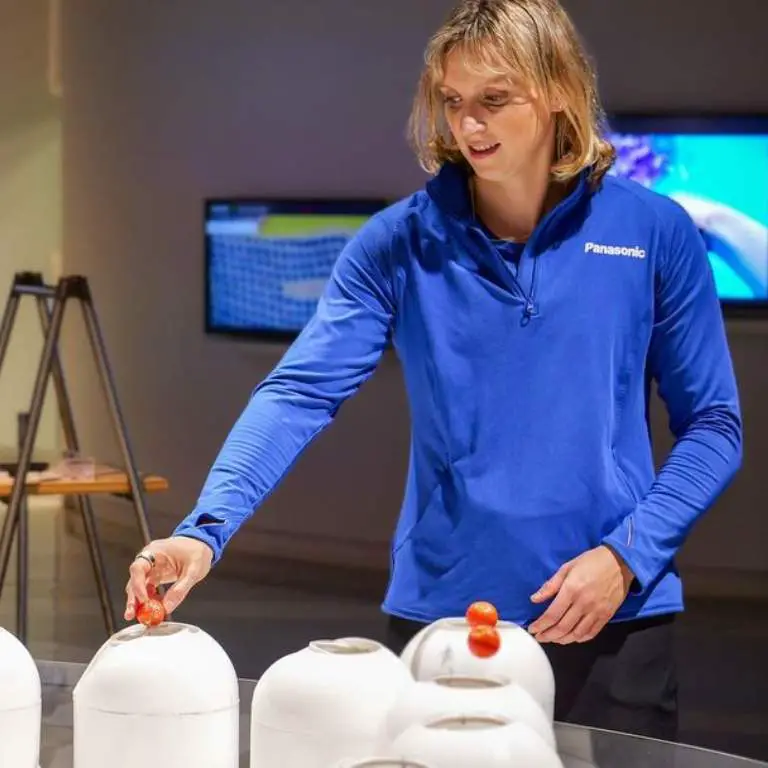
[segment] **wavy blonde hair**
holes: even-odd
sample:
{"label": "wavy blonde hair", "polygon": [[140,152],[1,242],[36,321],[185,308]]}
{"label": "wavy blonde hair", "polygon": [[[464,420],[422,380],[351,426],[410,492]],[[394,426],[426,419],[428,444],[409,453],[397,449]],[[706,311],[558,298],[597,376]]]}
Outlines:
{"label": "wavy blonde hair", "polygon": [[444,113],[444,104],[438,89],[444,75],[445,60],[449,53],[458,49],[483,72],[520,78],[550,103],[556,103],[563,108],[555,114],[556,147],[551,173],[557,181],[567,181],[592,166],[592,181],[599,181],[615,161],[615,149],[602,135],[604,114],[597,95],[596,76],[573,24],[558,0],[462,0],[427,45],[423,69],[408,126],[409,138],[422,168],[429,173],[435,173],[447,162],[463,162],[463,158],[448,128]]}

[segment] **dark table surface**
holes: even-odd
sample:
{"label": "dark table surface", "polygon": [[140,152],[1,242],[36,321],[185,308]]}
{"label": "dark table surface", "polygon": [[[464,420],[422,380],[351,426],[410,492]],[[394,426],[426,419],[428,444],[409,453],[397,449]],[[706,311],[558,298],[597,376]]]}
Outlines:
{"label": "dark table surface", "polygon": [[[693,747],[558,723],[555,728],[559,749],[566,768],[709,768],[768,768],[768,764]],[[73,768],[72,739],[72,690],[87,666],[81,664],[37,660],[43,684],[43,724],[40,768]],[[249,768],[250,709],[255,680],[240,680],[240,768]]]}

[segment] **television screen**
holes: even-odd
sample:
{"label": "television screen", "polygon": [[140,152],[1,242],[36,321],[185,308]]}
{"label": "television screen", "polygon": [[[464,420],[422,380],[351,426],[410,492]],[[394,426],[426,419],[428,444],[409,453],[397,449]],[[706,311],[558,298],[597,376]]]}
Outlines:
{"label": "television screen", "polygon": [[343,248],[372,214],[385,207],[386,201],[374,200],[323,201],[297,200],[218,199],[205,201],[206,264],[206,328],[208,332],[292,339],[299,333],[312,316],[335,263]]}
{"label": "television screen", "polygon": [[658,192],[672,197],[684,206],[698,226],[707,246],[719,296],[725,305],[765,305],[768,300],[768,118],[725,117],[719,118],[683,118],[651,116],[618,116],[609,120],[608,138],[617,150],[617,159],[611,174],[632,179]]}

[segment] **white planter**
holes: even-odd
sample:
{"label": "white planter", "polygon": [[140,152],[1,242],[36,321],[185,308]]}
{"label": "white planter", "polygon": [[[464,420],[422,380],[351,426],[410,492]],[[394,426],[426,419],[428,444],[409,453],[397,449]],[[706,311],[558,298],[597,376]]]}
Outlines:
{"label": "white planter", "polygon": [[514,623],[499,621],[496,627],[501,636],[501,647],[493,657],[481,658],[472,655],[467,642],[469,626],[465,618],[446,618],[433,623],[422,629],[407,645],[400,656],[416,680],[430,680],[444,676],[489,677],[519,684],[538,702],[546,716],[552,721],[554,716],[555,681],[551,664],[539,643],[525,630]]}
{"label": "white planter", "polygon": [[30,653],[15,635],[0,627],[0,766],[18,768],[38,768],[40,752],[42,712],[41,683],[39,671]]}
{"label": "white planter", "polygon": [[108,640],[96,654],[73,690],[74,768],[135,768],[148,762],[168,768],[237,768],[239,763],[239,690],[237,676],[228,656],[216,641],[197,627],[176,623],[165,623],[149,629],[136,625],[118,633]]}
{"label": "white planter", "polygon": [[389,712],[380,747],[385,748],[411,726],[453,716],[494,716],[527,725],[539,735],[552,749],[557,749],[553,724],[533,697],[518,684],[486,678],[443,677],[428,681],[419,681],[403,692]]}
{"label": "white planter", "polygon": [[501,718],[485,717],[469,717],[465,718],[444,718],[425,725],[413,726],[400,735],[389,748],[388,755],[391,759],[421,763],[428,768],[516,768],[563,768],[562,762],[554,749],[529,727],[520,723],[511,723]]}
{"label": "white planter", "polygon": [[330,641],[318,641],[275,662],[260,679],[254,691],[251,710],[251,768],[328,768],[345,759],[361,759],[375,753],[378,739],[389,711],[404,689],[413,685],[413,679],[398,657],[379,643],[367,639],[347,638]]}

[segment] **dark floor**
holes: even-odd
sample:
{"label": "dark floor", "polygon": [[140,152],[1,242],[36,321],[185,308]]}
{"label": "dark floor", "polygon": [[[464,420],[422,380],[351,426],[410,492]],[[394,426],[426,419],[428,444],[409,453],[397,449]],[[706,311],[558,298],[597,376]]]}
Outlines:
{"label": "dark floor", "polygon": [[[768,761],[768,597],[766,603],[738,603],[713,600],[692,602],[678,627],[681,686],[682,742]],[[281,656],[305,645],[311,639],[352,635],[382,638],[384,623],[375,600],[345,596],[317,587],[311,591],[229,581],[214,575],[198,588],[173,618],[197,624],[217,639],[229,654],[240,677],[257,678],[265,668]],[[59,510],[49,504],[32,507],[30,525],[32,541],[28,646],[35,658],[87,662],[106,638],[86,550],[80,539],[67,533]],[[113,594],[121,616],[127,564],[125,553],[106,550]],[[15,631],[15,562],[12,562],[0,604],[0,625]]]}

